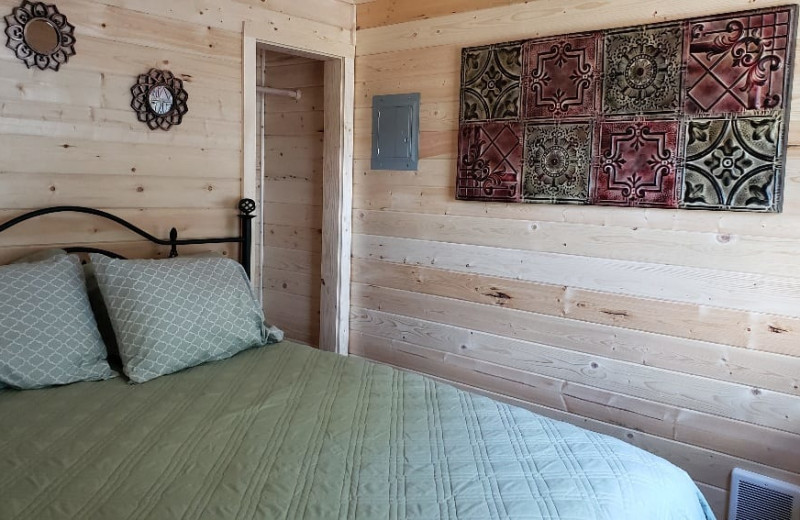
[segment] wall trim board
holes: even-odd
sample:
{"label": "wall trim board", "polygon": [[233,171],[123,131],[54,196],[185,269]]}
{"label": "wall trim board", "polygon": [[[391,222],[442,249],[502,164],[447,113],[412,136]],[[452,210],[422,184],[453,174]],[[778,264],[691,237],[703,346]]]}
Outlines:
{"label": "wall trim board", "polygon": [[323,168],[323,213],[320,328],[320,344],[322,349],[344,354],[349,353],[349,323],[351,272],[353,185],[353,126],[354,58],[342,56],[339,60],[325,62],[325,109],[324,120],[325,134]]}
{"label": "wall trim board", "polygon": [[244,21],[243,30],[246,38],[250,38],[255,40],[277,52],[286,52],[314,59],[334,59],[355,58],[355,51],[354,36],[343,30],[278,13],[273,13],[266,24],[260,24],[249,21]]}

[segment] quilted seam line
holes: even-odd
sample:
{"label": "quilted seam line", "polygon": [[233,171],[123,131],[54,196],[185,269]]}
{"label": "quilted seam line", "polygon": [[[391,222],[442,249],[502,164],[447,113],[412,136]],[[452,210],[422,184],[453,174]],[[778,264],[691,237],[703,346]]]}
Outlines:
{"label": "quilted seam line", "polygon": [[153,482],[146,493],[145,498],[128,518],[148,518],[151,511],[156,507],[179,470],[187,465],[188,461],[187,455],[195,451],[196,447],[211,428],[212,424],[211,418],[217,415],[219,410],[223,408],[233,395],[237,395],[245,380],[244,374],[252,367],[245,363],[234,379],[233,384],[229,384],[224,392],[220,393],[213,406],[209,407],[198,421],[200,427],[192,430],[191,434],[183,441],[178,449],[173,455],[167,466]]}
{"label": "quilted seam line", "polygon": [[[303,361],[297,372],[288,371],[280,375],[282,379],[289,377],[294,373],[300,376],[293,379],[289,385],[290,392],[283,404],[283,411],[277,420],[279,427],[274,429],[267,443],[268,449],[264,453],[265,457],[255,472],[258,477],[250,481],[234,517],[238,519],[254,518],[258,507],[264,499],[263,495],[271,473],[277,460],[277,455],[282,447],[290,430],[291,420],[296,411],[298,402],[310,382],[309,378],[303,377],[307,372],[313,372],[310,367],[318,365],[321,356],[312,356],[310,352],[304,350],[302,355]],[[287,346],[286,349],[295,348]]]}
{"label": "quilted seam line", "polygon": [[507,518],[507,514],[501,515],[498,503],[498,498],[484,463],[485,451],[481,446],[481,442],[477,437],[476,433],[480,429],[476,417],[474,404],[471,397],[468,393],[459,390],[458,395],[466,425],[471,448],[474,456],[478,473],[477,477],[484,489],[484,495],[493,499],[486,501],[489,511],[493,518]]}
{"label": "quilted seam line", "polygon": [[[538,474],[538,471],[532,463],[533,457],[526,442],[523,434],[514,416],[510,412],[509,406],[498,402],[494,402],[495,407],[502,422],[509,441],[516,454],[521,469],[527,469],[531,477],[524,479],[531,493],[531,496],[540,498],[536,502],[539,509],[539,516],[544,518],[557,516],[557,509],[549,494],[543,494],[539,492],[538,486],[531,476]],[[545,514],[541,508],[542,503],[547,510]]]}
{"label": "quilted seam line", "polygon": [[325,387],[329,389],[318,408],[322,413],[316,417],[322,417],[321,421],[316,421],[314,430],[304,455],[300,471],[298,473],[294,488],[295,490],[302,485],[299,493],[294,493],[288,509],[288,518],[304,518],[305,514],[299,517],[297,513],[302,503],[308,504],[312,480],[309,476],[317,467],[323,447],[323,437],[330,424],[332,415],[331,411],[335,403],[335,399],[340,390],[343,379],[343,365],[346,358],[342,357],[336,357],[332,369],[333,377],[329,380],[331,384]]}
{"label": "quilted seam line", "polygon": [[[565,467],[569,470],[571,479],[580,483],[577,490],[583,500],[590,501],[590,495],[597,497],[592,490],[586,488],[586,483],[582,477],[580,463],[575,458],[571,450],[565,450],[563,446],[563,438],[557,430],[554,421],[550,420],[546,420],[542,422],[543,430],[547,435],[553,445]],[[611,518],[606,517],[606,520],[620,520]]]}
{"label": "quilted seam line", "polygon": [[[193,404],[189,402],[184,402],[182,406],[176,410],[174,407],[170,412],[164,414],[164,418],[147,433],[138,443],[137,448],[128,453],[125,457],[124,464],[120,464],[118,468],[126,467],[126,474],[130,474],[135,465],[135,461],[138,461],[146,451],[152,448],[151,437],[161,438],[164,430],[168,429],[169,426],[176,423],[177,417],[187,410]],[[117,494],[124,482],[122,478],[122,473],[119,469],[114,471],[114,478],[108,479],[98,491],[102,492],[102,498],[96,501],[92,501],[95,505],[95,511],[112,497]],[[92,503],[88,502],[79,512],[78,518],[89,516],[89,512],[85,510]],[[199,380],[192,388],[192,392],[201,388],[204,382]],[[131,511],[130,515],[134,515],[138,511]],[[150,500],[149,496],[144,500]],[[172,464],[171,460],[168,464]]]}
{"label": "quilted seam line", "polygon": [[449,460],[447,456],[447,446],[445,436],[444,426],[442,422],[442,417],[441,404],[438,391],[441,387],[438,383],[434,382],[432,389],[433,403],[436,409],[433,415],[435,430],[438,436],[437,446],[440,454],[439,465],[446,469],[442,473],[442,488],[447,487],[449,491],[444,498],[444,504],[447,508],[445,509],[447,518],[458,518],[455,500],[455,496],[450,475],[450,469]]}
{"label": "quilted seam line", "polygon": [[[340,491],[340,498],[338,514],[338,518],[349,518],[352,502],[357,499],[358,479],[360,473],[353,469],[360,467],[363,451],[363,440],[366,432],[369,401],[369,395],[368,391],[371,387],[371,381],[374,369],[373,365],[364,363],[361,368],[359,376],[359,386],[356,407],[354,411],[354,421],[359,427],[355,434],[350,436],[345,471],[345,477],[349,476],[349,487],[347,480],[343,479]],[[345,515],[342,514],[342,505],[346,506]],[[349,493],[345,492],[349,489]]]}
{"label": "quilted seam line", "polygon": [[[243,415],[248,418],[247,427],[236,426],[237,436],[229,441],[212,468],[210,474],[225,474],[238,453],[251,426],[258,419],[260,410],[256,405],[263,402],[264,398],[275,389],[277,378],[273,375],[282,371],[288,356],[278,356],[276,362],[270,365],[269,373],[259,375],[268,383],[262,385],[261,389],[251,402],[247,410]],[[221,484],[221,480],[215,482],[207,478],[191,500],[192,506],[184,512],[183,518],[197,518],[205,510]],[[254,370],[259,369],[262,363],[248,363]],[[262,352],[262,356],[267,355],[266,351]],[[208,484],[214,485],[212,490]]]}
{"label": "quilted seam line", "polygon": [[[33,514],[40,511],[50,503],[41,500],[40,495],[45,492],[54,499],[62,493],[63,489],[75,480],[75,476],[83,471],[91,463],[92,457],[81,457],[81,459],[64,471],[53,485],[49,486],[33,498],[31,518],[36,518],[41,515]],[[116,443],[119,435],[128,429],[131,423],[135,422],[140,414],[149,408],[153,397],[165,394],[167,390],[176,385],[176,381],[172,381],[149,399],[144,401],[137,407],[123,420],[116,424],[109,434],[92,447],[92,451],[98,452]],[[122,468],[128,468],[132,459],[147,449],[141,442],[137,449],[133,450],[116,466],[112,472],[113,477],[105,481],[101,487],[89,498],[102,497],[103,490],[111,483],[122,478]],[[153,430],[157,429],[159,425],[155,425]],[[163,421],[169,419],[168,414]],[[87,504],[92,501],[87,499]],[[24,511],[20,514],[28,512]]]}
{"label": "quilted seam line", "polygon": [[[102,409],[111,409],[116,410],[121,401],[127,397],[123,389],[119,389],[115,392],[104,394],[107,400],[99,399],[87,413],[85,418],[51,440],[47,445],[40,449],[39,453],[47,458],[54,450],[59,448],[62,441],[67,438],[74,438],[76,433],[88,424],[96,421],[96,411]],[[4,489],[8,482],[17,478],[13,472],[2,473],[0,480],[0,490]],[[16,437],[22,439],[30,438],[33,434],[27,433],[35,426],[29,423],[28,428],[22,429]],[[12,437],[8,436],[0,445],[0,452],[9,450]],[[3,416],[12,417],[23,412],[12,410],[3,412]],[[54,413],[60,413],[60,410],[49,412],[40,408],[38,412],[45,416]],[[62,404],[57,400],[53,399],[46,402],[59,408]],[[19,399],[19,403],[27,403],[25,399]]]}
{"label": "quilted seam line", "polygon": [[[390,504],[390,520],[396,520],[406,517],[405,488],[405,480],[402,474],[403,466],[406,457],[405,444],[405,373],[396,369],[393,373],[393,390],[394,394],[392,416],[395,426],[394,437],[391,444],[394,449],[394,456],[392,460],[393,470],[390,474],[393,478],[393,488],[390,492],[390,498],[394,498]],[[401,494],[401,483],[403,492]]]}

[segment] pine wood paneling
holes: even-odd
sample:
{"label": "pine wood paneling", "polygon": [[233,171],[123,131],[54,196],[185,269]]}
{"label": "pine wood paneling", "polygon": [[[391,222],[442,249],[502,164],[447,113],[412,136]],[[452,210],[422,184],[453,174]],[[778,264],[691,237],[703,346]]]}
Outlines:
{"label": "pine wood paneling", "polygon": [[[76,27],[77,53],[58,72],[27,69],[7,48],[0,52],[0,221],[27,210],[52,205],[82,205],[109,209],[162,236],[175,225],[182,237],[236,234],[235,205],[242,193],[243,116],[242,39],[243,22],[266,28],[292,42],[316,41],[351,57],[354,51],[355,6],[342,0],[222,0],[214,2],[191,0],[61,0],[57,6]],[[277,310],[271,320],[302,341],[315,343],[319,302],[323,104],[323,64],[293,57],[276,59],[270,78],[272,86],[301,89],[301,101],[272,97],[268,100],[265,180],[266,204],[264,234],[268,257],[264,283],[270,310],[285,297],[293,303]],[[27,249],[74,243],[120,245],[124,254],[138,258],[163,254],[162,250],[132,239],[126,232],[86,217],[34,221],[0,237],[0,262],[23,255]],[[181,124],[167,132],[149,130],[130,109],[130,88],[138,75],[152,68],[169,69],[184,80],[189,96],[189,111]],[[0,11],[6,13],[19,4],[18,0],[0,0]],[[188,251],[216,249],[235,255],[235,247],[188,247]]]}
{"label": "pine wood paneling", "polygon": [[[616,353],[621,350],[660,348],[645,341],[627,344],[607,329],[589,324],[543,319],[539,316],[508,310],[499,318],[500,310],[474,304],[391,289],[357,284],[353,285],[353,305],[406,317],[392,322],[384,329],[389,337],[400,337],[411,343],[444,350],[553,377],[565,378],[610,391],[731,418],[789,432],[800,432],[800,416],[796,407],[797,396],[677,372],[650,365],[646,360],[637,362]],[[374,322],[375,316],[367,316],[361,321]]]}
{"label": "pine wood paneling", "polygon": [[[539,412],[619,437],[663,456],[687,470],[702,487],[720,518],[724,514],[730,471],[736,465],[795,482],[800,481],[800,365],[800,116],[800,89],[797,85],[790,129],[784,212],[778,215],[467,202],[454,200],[461,47],[516,39],[681,18],[755,7],[748,0],[717,0],[700,4],[687,0],[665,3],[652,0],[529,2],[508,6],[462,4],[467,10],[445,15],[429,2],[377,0],[359,5],[359,31],[356,63],[352,352],[503,395]],[[371,101],[374,94],[421,92],[419,168],[418,172],[370,171]],[[786,3],[766,0],[756,7]]]}
{"label": "pine wood paneling", "polygon": [[[359,281],[363,283],[491,305],[504,309],[512,309],[671,336],[664,348],[669,351],[665,367],[677,370],[691,366],[693,374],[707,366],[706,376],[733,380],[745,371],[762,366],[763,372],[742,383],[759,385],[774,376],[776,390],[800,395],[800,352],[791,347],[800,341],[800,318],[752,313],[734,309],[697,305],[589,290],[559,285],[526,282],[502,277],[443,271],[439,268],[407,265],[355,258],[353,267]],[[651,336],[647,339],[632,340],[631,344],[648,344],[657,355],[665,354],[655,346],[665,339],[661,336]],[[784,331],[771,334],[782,341],[766,340],[758,331],[771,327]],[[646,363],[642,356],[646,353],[637,347],[628,352],[634,361]],[[771,352],[791,356],[765,356],[757,351]],[[676,328],[675,321],[683,323],[683,328]],[[646,364],[658,366],[651,358]],[[678,337],[690,340],[681,342]],[[622,340],[615,332],[615,339]],[[627,355],[618,351],[617,356]],[[729,346],[742,347],[733,350]]]}
{"label": "pine wood paneling", "polygon": [[[692,0],[676,0],[666,3],[655,0],[607,0],[587,3],[583,0],[563,0],[556,2],[545,0],[534,0],[524,4],[476,10],[412,22],[361,30],[357,34],[357,55],[362,56],[448,45],[469,46],[545,36],[666,21],[671,20],[754,8],[752,0],[713,0],[700,4]],[[764,0],[758,2],[759,9],[770,6],[787,5],[785,0]],[[405,3],[432,4],[419,0],[413,0]]]}
{"label": "pine wood paneling", "polygon": [[438,0],[434,2],[419,2],[404,0],[366,0],[358,3],[357,16],[357,28],[363,29],[388,25],[417,20],[430,18],[443,15],[493,7],[511,5],[531,0]]}
{"label": "pine wood paneling", "polygon": [[[354,256],[411,264],[431,266],[450,271],[471,272],[571,287],[578,287],[601,292],[642,296],[660,301],[667,300],[794,317],[800,316],[797,300],[800,289],[800,280],[795,277],[780,277],[637,262],[604,259],[572,255],[438,242],[358,234],[354,242]],[[786,345],[790,352],[796,352],[797,345],[793,342]],[[776,342],[783,332],[779,330],[772,333]],[[774,323],[775,329],[785,329],[782,324]]]}
{"label": "pine wood paneling", "polygon": [[[268,320],[283,328],[288,338],[319,346],[320,291],[322,235],[322,205],[324,102],[320,99],[296,101],[276,96],[264,96],[264,176],[263,192],[265,263],[263,275],[264,302]],[[300,89],[301,93],[316,92],[324,86],[324,62],[260,49],[260,54],[265,61],[264,84],[276,88]]]}

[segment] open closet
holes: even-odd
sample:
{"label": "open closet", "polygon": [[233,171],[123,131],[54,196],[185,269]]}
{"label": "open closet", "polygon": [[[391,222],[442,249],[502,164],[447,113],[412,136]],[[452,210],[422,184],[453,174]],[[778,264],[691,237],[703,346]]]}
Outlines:
{"label": "open closet", "polygon": [[260,188],[263,250],[263,267],[261,281],[262,296],[267,319],[281,327],[290,339],[318,347],[320,335],[320,314],[323,182],[324,128],[324,90],[325,68],[323,61],[274,51],[259,46],[257,53],[258,130],[256,150],[258,177],[263,182]]}

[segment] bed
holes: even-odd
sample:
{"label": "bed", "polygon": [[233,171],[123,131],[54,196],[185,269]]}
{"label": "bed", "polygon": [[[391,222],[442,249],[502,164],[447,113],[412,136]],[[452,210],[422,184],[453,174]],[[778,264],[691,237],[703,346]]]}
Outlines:
{"label": "bed", "polygon": [[123,377],[31,390],[1,390],[0,399],[0,519],[232,518],[243,519],[348,518],[634,520],[714,519],[705,499],[685,472],[666,461],[622,442],[411,373],[352,357],[345,357],[286,341],[277,344],[248,349],[232,356],[133,385]]}

